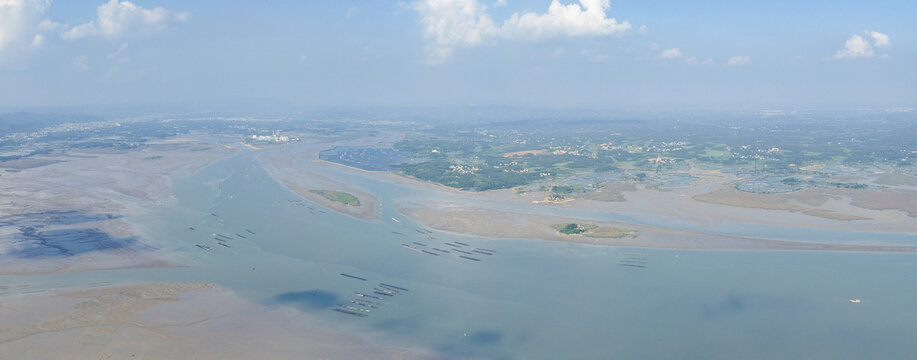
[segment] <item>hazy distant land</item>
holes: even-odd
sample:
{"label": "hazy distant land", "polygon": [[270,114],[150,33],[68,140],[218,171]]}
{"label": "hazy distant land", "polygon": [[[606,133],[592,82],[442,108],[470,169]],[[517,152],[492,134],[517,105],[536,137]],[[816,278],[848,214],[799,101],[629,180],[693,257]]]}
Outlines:
{"label": "hazy distant land", "polygon": [[[311,211],[331,210],[366,221],[383,222],[376,209],[379,196],[349,180],[355,175],[416,190],[395,203],[397,212],[437,231],[486,237],[545,240],[604,246],[717,250],[795,250],[916,252],[917,244],[839,243],[823,239],[782,240],[765,237],[735,236],[704,232],[711,224],[743,224],[847,231],[917,233],[917,177],[908,157],[881,164],[866,158],[859,168],[854,161],[816,159],[825,165],[798,164],[767,156],[784,150],[751,151],[752,157],[736,160],[722,143],[676,156],[667,156],[693,144],[688,140],[639,147],[624,141],[575,147],[576,136],[538,140],[564,143],[553,149],[508,129],[508,143],[488,144],[494,131],[483,125],[471,131],[466,142],[440,143],[427,138],[437,130],[417,130],[413,123],[381,125],[365,123],[250,121],[247,129],[218,127],[222,122],[157,122],[153,120],[135,123],[143,127],[172,126],[157,136],[135,139],[121,129],[105,126],[82,141],[71,142],[64,131],[6,137],[0,175],[0,275],[27,275],[114,269],[188,266],[160,246],[163,240],[136,227],[131,218],[150,214],[152,209],[174,201],[170,185],[213,163],[243,153],[252,153],[273,179],[298,195]],[[417,358],[431,356],[423,350],[398,349],[320,329],[290,331],[284,319],[291,311],[251,304],[229,292],[204,283],[146,283],[23,294],[6,287],[0,321],[0,353],[29,357],[57,357],[63,354],[131,356],[121,344],[137,344],[150,357],[246,358],[275,356]],[[620,214],[665,219],[654,226],[611,219]],[[581,224],[590,231],[562,233],[558,225]],[[288,135],[252,140],[250,132],[266,134],[281,129]],[[332,148],[344,163],[321,158],[321,152]],[[251,344],[247,332],[263,334]],[[365,170],[365,162],[382,161]],[[758,160],[771,166],[760,170]]]}

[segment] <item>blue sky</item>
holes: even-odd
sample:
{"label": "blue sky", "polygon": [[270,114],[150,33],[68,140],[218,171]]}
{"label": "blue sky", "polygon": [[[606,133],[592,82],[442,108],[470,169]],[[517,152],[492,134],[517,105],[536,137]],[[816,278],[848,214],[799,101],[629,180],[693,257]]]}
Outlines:
{"label": "blue sky", "polygon": [[917,38],[913,22],[917,1],[817,1],[485,0],[353,1],[100,1],[0,0],[0,107],[36,106],[204,103],[262,101],[313,106],[439,106],[490,105],[612,108],[775,106],[915,107],[917,96]]}

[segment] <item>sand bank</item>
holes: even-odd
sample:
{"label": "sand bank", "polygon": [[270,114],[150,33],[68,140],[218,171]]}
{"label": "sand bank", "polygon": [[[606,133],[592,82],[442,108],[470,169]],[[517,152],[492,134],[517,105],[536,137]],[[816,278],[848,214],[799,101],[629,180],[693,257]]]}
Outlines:
{"label": "sand bank", "polygon": [[170,189],[172,178],[191,175],[203,167],[230,154],[223,148],[206,144],[166,144],[146,146],[140,149],[128,151],[81,150],[41,156],[54,161],[46,165],[3,174],[4,191],[0,195],[0,274],[29,274],[123,268],[177,266],[168,255],[157,251],[156,239],[143,238],[125,218],[144,213],[173,199]]}
{"label": "sand bank", "polygon": [[[318,149],[314,149],[306,152],[293,154],[285,152],[265,152],[259,157],[264,168],[275,181],[301,196],[321,205],[339,212],[359,218],[368,220],[379,219],[372,209],[377,200],[375,196],[346,183],[346,181],[319,174],[316,164],[318,160]],[[360,206],[350,206],[330,200],[312,191],[313,190],[329,190],[345,192],[355,196],[360,202]]]}
{"label": "sand bank", "polygon": [[149,283],[13,296],[4,298],[0,310],[0,358],[12,359],[260,359],[345,358],[412,359],[433,358],[430,354],[423,351],[383,345],[370,337],[323,330],[322,324],[292,309],[252,304],[228,292],[204,283],[179,282],[175,283]]}
{"label": "sand bank", "polygon": [[[836,244],[788,241],[727,236],[668,229],[656,228],[611,222],[599,222],[569,217],[500,212],[478,208],[473,208],[453,203],[429,205],[421,205],[414,203],[404,203],[397,206],[398,210],[415,220],[438,230],[479,236],[513,238],[524,238],[571,242],[595,245],[682,249],[733,250],[822,250],[845,251],[912,252],[917,252],[917,246],[872,245],[866,244]],[[593,237],[582,235],[568,235],[559,233],[552,225],[560,223],[592,224],[600,228],[617,229],[636,232],[636,236],[608,237]]]}

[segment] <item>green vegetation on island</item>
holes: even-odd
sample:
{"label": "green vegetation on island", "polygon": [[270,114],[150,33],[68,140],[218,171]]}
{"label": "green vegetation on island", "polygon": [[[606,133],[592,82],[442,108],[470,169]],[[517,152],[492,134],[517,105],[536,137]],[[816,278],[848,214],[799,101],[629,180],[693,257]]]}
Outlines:
{"label": "green vegetation on island", "polygon": [[310,192],[320,195],[325,198],[331,201],[342,203],[349,206],[359,206],[362,204],[360,202],[354,195],[344,192],[329,190],[310,190]]}
{"label": "green vegetation on island", "polygon": [[567,235],[580,235],[592,238],[614,238],[637,237],[637,231],[613,227],[600,226],[593,224],[587,224],[567,223],[565,224],[554,224],[550,226],[559,232],[559,233]]}
{"label": "green vegetation on island", "polygon": [[579,234],[583,233],[587,231],[586,225],[582,225],[574,223],[570,223],[566,224],[551,225],[556,229],[563,234],[572,235]]}

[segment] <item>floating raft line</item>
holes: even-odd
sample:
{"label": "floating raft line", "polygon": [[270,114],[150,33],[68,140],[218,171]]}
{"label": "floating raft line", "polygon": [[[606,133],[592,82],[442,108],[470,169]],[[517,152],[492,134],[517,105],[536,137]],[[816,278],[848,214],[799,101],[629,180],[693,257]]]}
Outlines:
{"label": "floating raft line", "polygon": [[421,246],[427,246],[427,244],[419,242],[412,242],[413,244]]}
{"label": "floating raft line", "polygon": [[429,254],[435,256],[439,256],[439,254],[429,251],[425,250],[420,250],[424,253]]}
{"label": "floating raft line", "polygon": [[490,253],[494,253],[497,251],[488,249],[480,248],[475,248],[478,250],[485,251]]}
{"label": "floating raft line", "polygon": [[344,273],[340,273],[340,275],[346,277],[355,279],[363,281],[367,281],[367,279],[360,277]]}
{"label": "floating raft line", "polygon": [[200,244],[196,244],[194,245],[200,248],[208,251],[212,251],[213,249],[212,247]]}
{"label": "floating raft line", "polygon": [[381,303],[375,302],[369,300],[357,299],[353,300],[351,300],[351,302],[359,305],[364,306],[375,308],[379,308],[377,307],[385,304]]}
{"label": "floating raft line", "polygon": [[453,249],[453,251],[461,253],[468,255],[472,255],[472,253],[470,252],[458,249]]}
{"label": "floating raft line", "polygon": [[384,300],[384,298],[376,296],[366,294],[359,292],[354,292],[357,296],[362,297],[366,297],[375,299],[380,300]]}
{"label": "floating raft line", "polygon": [[331,310],[333,310],[342,313],[359,317],[365,317],[369,315],[365,314],[340,308],[335,308]]}
{"label": "floating raft line", "polygon": [[473,249],[472,252],[476,253],[491,256],[489,255],[493,255],[493,253],[486,252],[479,249]]}
{"label": "floating raft line", "polygon": [[382,287],[383,288],[378,287],[374,288],[374,291],[379,292],[380,292],[392,295],[396,295],[398,292],[395,290]]}
{"label": "floating raft line", "polygon": [[645,260],[633,259],[625,259],[618,262],[621,263],[627,263],[638,264],[642,264],[644,265],[648,263],[649,262]]}
{"label": "floating raft line", "polygon": [[338,304],[338,306],[342,307],[349,310],[363,312],[363,313],[367,313],[371,312],[371,310],[358,308],[357,307],[349,306],[351,305]]}
{"label": "floating raft line", "polygon": [[627,266],[640,268],[644,268],[647,266],[643,265],[626,263],[618,263],[619,266]]}
{"label": "floating raft line", "polygon": [[218,242],[219,245],[229,248],[231,248],[231,246],[227,244],[222,242]]}
{"label": "floating raft line", "polygon": [[385,287],[397,290],[405,291],[409,291],[409,289],[388,284],[384,283],[379,283],[379,286]]}
{"label": "floating raft line", "polygon": [[450,253],[450,251],[442,249],[437,248],[433,248],[433,250],[439,251],[445,253]]}
{"label": "floating raft line", "polygon": [[420,253],[422,253],[423,252],[415,247],[411,246],[407,244],[402,244],[402,248],[403,247],[410,250]]}
{"label": "floating raft line", "polygon": [[650,255],[648,253],[632,252],[624,252],[623,255],[628,256],[635,256],[646,257]]}
{"label": "floating raft line", "polygon": [[241,238],[246,239],[248,238],[238,233],[234,234]]}
{"label": "floating raft line", "polygon": [[457,248],[461,246],[455,244],[449,243],[448,242],[443,244],[453,247],[456,247]]}
{"label": "floating raft line", "polygon": [[470,246],[469,244],[461,242],[456,241],[453,243],[458,244],[464,246]]}
{"label": "floating raft line", "polygon": [[480,259],[475,258],[462,255],[459,256],[459,257],[470,260],[475,261],[480,261]]}
{"label": "floating raft line", "polygon": [[255,234],[254,232],[248,229],[245,229],[245,231],[253,235]]}

